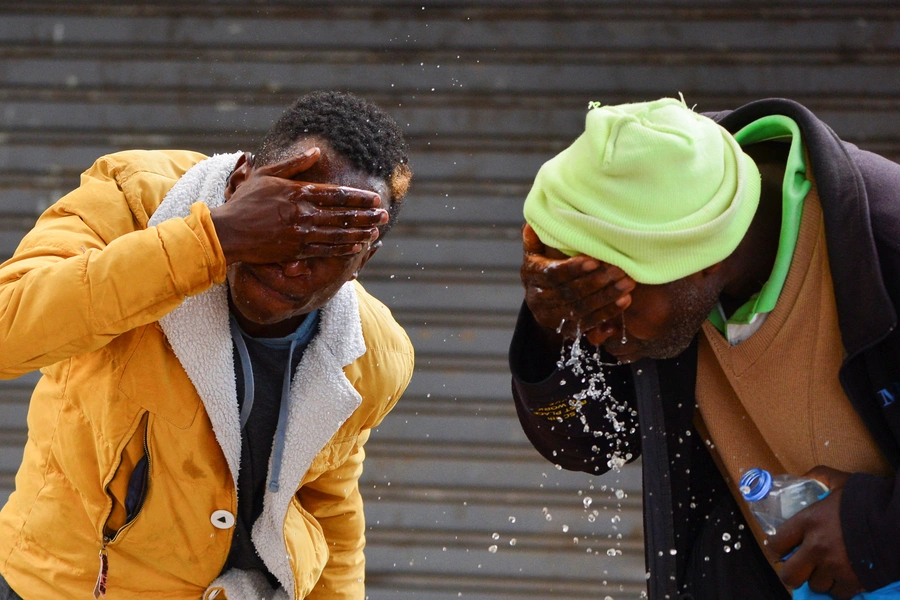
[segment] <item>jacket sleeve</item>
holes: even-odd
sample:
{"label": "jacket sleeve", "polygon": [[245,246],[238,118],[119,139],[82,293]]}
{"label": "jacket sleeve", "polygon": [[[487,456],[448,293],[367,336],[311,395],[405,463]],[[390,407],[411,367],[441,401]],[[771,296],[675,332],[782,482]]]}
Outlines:
{"label": "jacket sleeve", "polygon": [[343,464],[322,474],[315,480],[300,488],[298,494],[301,504],[318,522],[322,528],[329,553],[328,559],[321,576],[312,592],[307,598],[311,600],[362,600],[365,596],[364,578],[365,572],[365,560],[363,552],[365,544],[365,523],[362,498],[359,489],[359,482],[365,453],[363,445],[370,435],[367,429],[359,437],[356,449]]}
{"label": "jacket sleeve", "polygon": [[[590,398],[590,378],[558,360],[551,360],[541,348],[536,323],[529,309],[523,304],[512,340],[509,354],[512,377],[512,392],[519,420],[528,439],[544,458],[566,469],[601,474],[610,470],[616,461],[633,462],[640,454],[640,433],[637,414],[632,405],[630,375],[627,367],[601,367],[603,380],[595,383],[596,388],[606,387],[608,394]],[[591,354],[595,351],[582,339],[582,348]],[[571,349],[567,347],[567,355],[571,358]]]}
{"label": "jacket sleeve", "polygon": [[[169,220],[156,227],[142,228],[132,206],[141,201],[126,197],[112,162],[101,160],[83,174],[81,186],[57,202],[40,217],[33,230],[24,237],[12,258],[0,265],[0,378],[11,378],[64,359],[98,349],[123,332],[154,321],[174,309],[186,296],[197,294],[225,278],[225,262],[207,206],[197,203],[186,218]],[[162,182],[145,173],[143,184],[135,188],[148,194],[171,187],[172,181]]]}
{"label": "jacket sleeve", "polygon": [[842,529],[846,548],[855,572],[866,590],[871,591],[900,580],[900,542],[897,537],[900,530],[900,489],[897,482],[900,477],[880,477],[856,472],[848,480],[842,495],[840,508]]}
{"label": "jacket sleeve", "polygon": [[[900,381],[900,340],[895,331],[847,368],[865,365],[864,375],[848,375],[845,379],[850,386],[849,396],[858,398],[856,405],[864,416],[873,435],[894,465],[894,477],[881,477],[860,473],[852,474],[844,487],[840,508],[841,524],[846,550],[855,572],[866,589],[871,591],[900,580],[900,473],[897,469],[897,449],[900,444],[900,411],[896,399],[889,403],[871,401],[880,397],[875,391],[885,387],[898,397],[895,381]],[[900,243],[896,234],[900,227],[900,165],[845,143],[845,148],[860,172],[864,183],[883,283],[895,310],[900,306]]]}

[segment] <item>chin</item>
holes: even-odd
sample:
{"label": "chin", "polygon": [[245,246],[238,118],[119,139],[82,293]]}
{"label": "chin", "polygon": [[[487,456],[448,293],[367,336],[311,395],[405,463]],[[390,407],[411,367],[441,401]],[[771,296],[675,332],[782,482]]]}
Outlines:
{"label": "chin", "polygon": [[693,337],[685,342],[683,341],[674,342],[664,347],[652,349],[644,353],[647,357],[656,360],[669,359],[674,358],[682,354],[690,345],[693,339]]}

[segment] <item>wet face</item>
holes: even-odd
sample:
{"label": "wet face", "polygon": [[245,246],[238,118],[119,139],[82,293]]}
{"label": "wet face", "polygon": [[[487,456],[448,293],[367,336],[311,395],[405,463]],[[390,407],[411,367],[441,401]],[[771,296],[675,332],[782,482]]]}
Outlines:
{"label": "wet face", "polygon": [[[227,272],[231,309],[241,326],[248,334],[258,337],[280,337],[292,333],[308,313],[325,305],[346,282],[356,278],[357,274],[380,244],[376,241],[373,245],[367,244],[360,253],[348,256],[312,258],[288,263],[259,264],[235,263],[229,265]],[[328,183],[372,191],[379,193],[383,208],[387,208],[390,197],[386,181],[357,170],[346,158],[333,151],[325,140],[311,138],[297,142],[289,153],[297,155],[312,147],[319,147],[322,153],[319,162],[298,176],[298,180],[314,183]]]}
{"label": "wet face", "polygon": [[[666,284],[654,285],[637,283],[630,293],[631,301],[622,315],[606,321],[606,326],[587,332],[588,340],[603,347],[608,352],[622,362],[633,362],[642,358],[662,359],[675,357],[687,348],[718,301],[723,289],[722,263],[718,263],[702,271]],[[545,252],[548,258],[564,260],[570,258],[556,248],[546,247]]]}
{"label": "wet face", "polygon": [[644,357],[659,359],[675,357],[687,348],[717,303],[720,291],[709,278],[697,274],[662,285],[638,284],[632,292],[632,302],[623,314],[623,318],[612,320],[613,335],[603,343],[604,349],[623,362],[632,362]]}

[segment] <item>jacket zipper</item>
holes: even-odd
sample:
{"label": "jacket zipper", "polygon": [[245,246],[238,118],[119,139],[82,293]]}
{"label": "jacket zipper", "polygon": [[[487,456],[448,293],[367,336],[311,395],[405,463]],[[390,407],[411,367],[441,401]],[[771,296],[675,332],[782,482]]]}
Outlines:
{"label": "jacket zipper", "polygon": [[[105,533],[107,524],[112,512],[108,515],[103,527],[103,539],[99,554],[100,566],[93,593],[94,600],[98,600],[106,596],[109,566],[107,546],[117,540],[120,534],[130,526],[138,517],[143,507],[146,498],[149,485],[149,476],[151,464],[148,439],[149,427],[149,413],[144,413],[148,415],[144,430],[144,439],[143,443],[145,455],[147,459],[145,483],[142,488],[139,503],[132,517],[127,521],[111,537]],[[109,494],[108,486],[105,493]]]}
{"label": "jacket zipper", "polygon": [[107,589],[108,563],[108,558],[106,548],[107,544],[111,541],[109,537],[105,535],[103,537],[103,543],[99,552],[100,568],[97,580],[93,592],[93,596],[95,600],[99,600],[99,598],[105,597]]}

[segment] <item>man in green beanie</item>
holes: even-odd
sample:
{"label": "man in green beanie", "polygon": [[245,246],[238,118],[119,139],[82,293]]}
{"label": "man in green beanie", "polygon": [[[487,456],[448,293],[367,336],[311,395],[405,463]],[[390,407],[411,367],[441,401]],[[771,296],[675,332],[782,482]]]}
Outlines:
{"label": "man in green beanie", "polygon": [[[676,99],[589,108],[584,134],[541,168],[525,204],[523,281],[526,294],[510,350],[514,398],[523,429],[539,453],[564,468],[601,474],[642,456],[644,477],[644,525],[650,598],[715,599],[788,599],[792,588],[846,598],[900,581],[900,401],[900,335],[896,328],[900,291],[900,166],[842,141],[804,106],[784,99],[761,100],[731,111],[701,116]],[[754,467],[821,480],[831,494],[795,515],[767,537],[753,518],[737,487],[741,474]]]}

